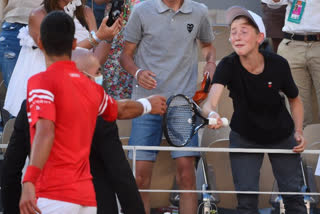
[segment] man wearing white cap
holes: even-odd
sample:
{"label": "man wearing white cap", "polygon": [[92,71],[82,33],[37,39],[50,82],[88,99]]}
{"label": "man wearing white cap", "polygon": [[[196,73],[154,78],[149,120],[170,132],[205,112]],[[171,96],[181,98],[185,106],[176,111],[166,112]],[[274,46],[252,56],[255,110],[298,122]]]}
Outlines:
{"label": "man wearing white cap", "polygon": [[[234,111],[230,125],[231,129],[230,136],[230,148],[293,149],[294,152],[299,153],[304,150],[305,142],[302,134],[303,106],[298,94],[298,90],[293,80],[288,63],[284,58],[273,53],[258,50],[265,36],[265,28],[261,17],[251,11],[235,5],[227,10],[227,20],[231,27],[230,36],[230,41],[235,52],[221,60],[214,75],[209,96],[203,108],[204,116],[218,118],[218,124],[209,128],[218,128],[222,125],[219,114],[215,112],[224,87],[227,86],[230,91],[230,96],[233,101]],[[259,191],[259,177],[264,155],[263,153],[230,153],[230,159],[234,183],[236,191]],[[303,183],[300,165],[300,154],[268,154],[280,192],[300,192]],[[259,214],[258,207],[258,194],[237,194],[238,204],[237,208],[238,214]],[[303,214],[307,213],[302,195],[282,195],[287,214]],[[292,115],[291,117],[279,92],[283,91],[289,99]]]}

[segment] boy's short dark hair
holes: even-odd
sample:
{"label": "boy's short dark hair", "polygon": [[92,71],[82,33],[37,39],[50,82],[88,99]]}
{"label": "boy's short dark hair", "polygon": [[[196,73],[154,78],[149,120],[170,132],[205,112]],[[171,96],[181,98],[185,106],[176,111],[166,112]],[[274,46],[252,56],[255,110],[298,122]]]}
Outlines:
{"label": "boy's short dark hair", "polygon": [[42,42],[45,51],[47,55],[52,56],[58,56],[67,55],[71,56],[73,40],[74,40],[75,28],[74,22],[72,18],[63,11],[53,11],[48,13],[46,17],[42,21],[40,29],[40,38]]}

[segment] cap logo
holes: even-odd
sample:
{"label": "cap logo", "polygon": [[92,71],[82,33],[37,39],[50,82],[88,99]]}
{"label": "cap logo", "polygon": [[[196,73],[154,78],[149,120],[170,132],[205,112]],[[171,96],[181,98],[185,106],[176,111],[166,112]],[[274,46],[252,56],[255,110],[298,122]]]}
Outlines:
{"label": "cap logo", "polygon": [[187,24],[187,29],[189,33],[191,33],[194,27],[194,25],[192,24]]}

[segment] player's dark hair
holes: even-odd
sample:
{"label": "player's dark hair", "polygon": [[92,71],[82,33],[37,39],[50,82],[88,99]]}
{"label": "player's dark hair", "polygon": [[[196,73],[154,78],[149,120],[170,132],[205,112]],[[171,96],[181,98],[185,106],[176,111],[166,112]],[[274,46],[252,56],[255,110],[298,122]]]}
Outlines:
{"label": "player's dark hair", "polygon": [[44,18],[41,24],[40,31],[40,38],[42,42],[45,51],[47,55],[52,56],[56,56],[69,55],[71,58],[72,47],[75,31],[75,27],[73,19],[63,11],[52,11]]}
{"label": "player's dark hair", "polygon": [[247,24],[251,26],[256,30],[257,34],[260,33],[258,26],[257,26],[253,20],[246,16],[242,15],[235,17],[232,21],[230,25],[231,27],[231,25],[235,20],[244,19],[246,20]]}

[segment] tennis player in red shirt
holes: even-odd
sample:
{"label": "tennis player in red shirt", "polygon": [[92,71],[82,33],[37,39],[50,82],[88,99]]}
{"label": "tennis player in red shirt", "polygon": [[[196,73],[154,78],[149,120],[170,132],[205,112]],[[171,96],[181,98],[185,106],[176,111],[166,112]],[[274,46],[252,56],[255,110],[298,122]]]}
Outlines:
{"label": "tennis player in red shirt", "polygon": [[163,114],[166,109],[165,98],[161,96],[154,96],[135,101],[128,100],[122,101],[116,101],[105,93],[102,87],[90,80],[77,69],[75,63],[70,60],[72,50],[77,45],[74,36],[74,23],[71,17],[60,11],[55,11],[48,14],[41,24],[40,35],[40,48],[44,51],[46,62],[47,70],[31,77],[28,82],[27,97],[27,108],[32,146],[30,160],[23,183],[23,189],[20,204],[21,214],[41,213],[46,214],[52,213],[67,214],[87,214],[96,213],[96,204],[95,195],[89,163],[90,148],[97,116],[101,115],[106,121],[113,121],[117,119],[126,119],[136,117],[146,113]]}

